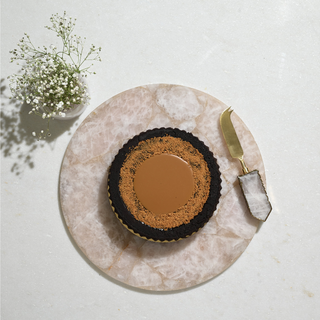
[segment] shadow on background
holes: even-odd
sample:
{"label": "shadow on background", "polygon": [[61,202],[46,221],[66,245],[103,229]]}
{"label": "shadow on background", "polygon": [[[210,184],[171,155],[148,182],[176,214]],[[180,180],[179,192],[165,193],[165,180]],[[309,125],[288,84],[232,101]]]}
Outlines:
{"label": "shadow on background", "polygon": [[15,160],[14,161],[10,171],[18,176],[27,168],[34,169],[34,157],[36,149],[43,148],[47,143],[53,150],[54,144],[54,140],[59,136],[65,132],[69,132],[71,136],[71,129],[77,119],[65,120],[54,120],[50,121],[50,127],[51,137],[47,137],[46,140],[39,141],[32,134],[33,131],[38,132],[47,128],[47,121],[33,114],[29,114],[31,107],[25,103],[21,104],[20,101],[9,99],[10,95],[10,91],[9,86],[6,86],[4,77],[1,80],[1,142],[1,151],[4,157],[9,157]]}

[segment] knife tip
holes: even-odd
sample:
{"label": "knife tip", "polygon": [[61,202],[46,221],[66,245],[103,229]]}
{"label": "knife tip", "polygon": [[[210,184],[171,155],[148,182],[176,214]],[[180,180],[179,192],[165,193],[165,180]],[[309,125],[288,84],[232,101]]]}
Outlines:
{"label": "knife tip", "polygon": [[222,112],[221,117],[223,114],[227,114],[227,112],[230,116],[233,111],[233,109],[231,109],[231,106],[229,107]]}

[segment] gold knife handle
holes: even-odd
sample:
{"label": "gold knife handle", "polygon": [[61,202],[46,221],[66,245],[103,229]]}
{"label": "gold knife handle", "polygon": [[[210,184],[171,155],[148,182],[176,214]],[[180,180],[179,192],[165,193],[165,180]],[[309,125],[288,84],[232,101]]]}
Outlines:
{"label": "gold knife handle", "polygon": [[268,198],[265,188],[258,170],[254,170],[246,174],[238,176],[239,182],[250,212],[255,218],[262,221],[266,221],[272,209],[271,205]]}
{"label": "gold knife handle", "polygon": [[243,156],[238,158],[241,164],[243,173],[246,174],[250,173],[249,172],[249,170],[245,164],[244,159],[243,161]]}

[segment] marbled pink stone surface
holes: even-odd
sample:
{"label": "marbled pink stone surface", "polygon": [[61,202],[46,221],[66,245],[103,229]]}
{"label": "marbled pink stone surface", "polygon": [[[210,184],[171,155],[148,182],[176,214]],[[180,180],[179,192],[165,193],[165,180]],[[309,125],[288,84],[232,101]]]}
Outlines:
{"label": "marbled pink stone surface", "polygon": [[[255,234],[259,222],[249,214],[236,177],[242,172],[239,162],[231,158],[220,131],[219,120],[220,114],[227,106],[208,94],[183,86],[159,84],[139,87],[118,94],[96,108],[82,123],[71,140],[62,163],[60,179],[60,198],[63,214],[72,237],[90,261],[108,275],[122,282],[135,287],[160,291],[183,289],[201,283],[218,275],[232,264],[244,251]],[[217,158],[222,175],[222,194],[217,210],[205,227],[196,234],[187,239],[173,243],[154,243],[141,239],[127,231],[116,218],[110,206],[107,194],[107,170],[118,151],[127,140],[142,131],[157,127],[175,127],[192,132],[208,146]],[[246,163],[250,170],[258,169],[265,183],[265,173],[261,155],[253,137],[248,129],[234,112],[232,119],[244,151]]]}

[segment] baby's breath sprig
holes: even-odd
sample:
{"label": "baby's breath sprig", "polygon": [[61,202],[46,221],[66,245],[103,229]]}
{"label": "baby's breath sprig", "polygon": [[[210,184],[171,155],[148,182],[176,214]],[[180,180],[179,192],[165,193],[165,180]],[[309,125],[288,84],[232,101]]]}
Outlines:
{"label": "baby's breath sprig", "polygon": [[87,92],[87,87],[81,79],[91,73],[89,69],[94,63],[87,64],[88,61],[101,61],[100,55],[101,47],[97,48],[93,44],[85,54],[84,49],[85,38],[72,34],[75,26],[76,19],[68,18],[65,11],[62,17],[57,14],[52,15],[50,19],[52,26],[44,26],[49,30],[55,32],[62,41],[62,48],[59,49],[53,45],[49,47],[35,47],[31,41],[30,36],[25,33],[23,38],[17,43],[18,48],[9,52],[12,53],[11,62],[17,61],[18,66],[20,61],[24,62],[22,67],[19,73],[9,76],[9,84],[12,94],[13,99],[18,100],[31,106],[30,114],[36,114],[47,121],[47,128],[39,133],[33,132],[32,134],[40,139],[44,139],[50,135],[49,125],[51,120],[56,116],[64,117],[67,111],[80,104],[86,104],[90,98]]}

